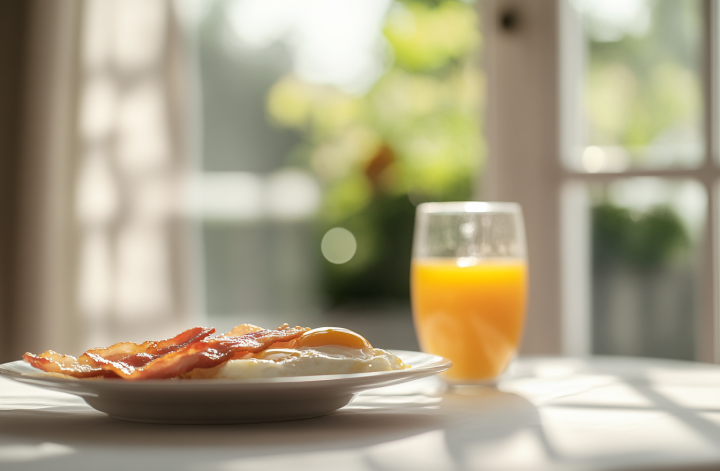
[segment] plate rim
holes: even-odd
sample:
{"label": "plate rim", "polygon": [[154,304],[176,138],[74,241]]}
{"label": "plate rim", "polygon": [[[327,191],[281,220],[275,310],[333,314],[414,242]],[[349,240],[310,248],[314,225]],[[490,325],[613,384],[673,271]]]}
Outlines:
{"label": "plate rim", "polygon": [[116,388],[139,388],[156,386],[171,386],[175,388],[216,387],[222,387],[248,385],[258,385],[269,386],[275,384],[314,384],[328,382],[336,382],[344,380],[379,379],[390,376],[410,377],[415,376],[426,376],[439,373],[452,367],[452,361],[440,356],[424,352],[401,350],[387,350],[402,358],[406,355],[422,355],[427,357],[427,363],[420,366],[404,369],[373,372],[324,375],[315,375],[280,377],[239,379],[212,379],[190,380],[164,379],[136,381],[111,380],[107,381],[91,380],[57,376],[54,374],[41,371],[24,373],[11,370],[7,367],[14,365],[21,365],[34,368],[22,360],[0,364],[0,376],[23,383],[30,381],[35,385],[40,386],[37,382],[41,382],[48,385],[53,384],[60,384],[70,386],[86,385],[91,388],[95,386],[102,388],[109,387]]}

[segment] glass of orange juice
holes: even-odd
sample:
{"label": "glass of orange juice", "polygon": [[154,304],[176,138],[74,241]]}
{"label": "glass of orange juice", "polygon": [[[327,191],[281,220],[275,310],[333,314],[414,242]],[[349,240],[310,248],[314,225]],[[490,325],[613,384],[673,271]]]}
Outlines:
{"label": "glass of orange juice", "polygon": [[521,208],[515,203],[453,202],[449,203],[425,203],[418,205],[415,226],[411,275],[412,307],[415,326],[421,347],[424,351],[451,359],[454,366],[444,373],[444,379],[452,384],[494,384],[516,355],[521,338],[525,316],[527,285],[527,264],[525,234]]}

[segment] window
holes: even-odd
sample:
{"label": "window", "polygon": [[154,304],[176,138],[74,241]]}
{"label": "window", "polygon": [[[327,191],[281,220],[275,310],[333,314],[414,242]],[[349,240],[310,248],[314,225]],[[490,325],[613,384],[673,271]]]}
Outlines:
{"label": "window", "polygon": [[714,2],[556,0],[552,2],[489,2],[486,9],[489,56],[493,58],[490,88],[491,129],[490,142],[492,198],[519,200],[526,210],[530,251],[531,291],[526,350],[533,352],[598,353],[654,356],[687,359],[714,360],[717,304],[712,295],[718,290],[715,268],[717,164],[711,142],[715,132],[713,96],[716,85],[712,69],[716,18]]}
{"label": "window", "polygon": [[[615,2],[580,0],[565,4],[567,22],[577,24],[560,39],[567,44],[578,41],[585,46],[578,55],[560,57],[571,67],[579,68],[580,96],[567,95],[569,117],[582,125],[560,131],[566,133],[563,163],[570,173],[563,184],[569,209],[564,218],[577,217],[589,226],[574,235],[570,225],[567,238],[589,237],[589,268],[575,268],[589,273],[588,327],[591,332],[583,349],[593,353],[665,357],[691,360],[696,358],[697,334],[700,318],[699,285],[709,188],[703,187],[704,133],[702,2],[645,1]],[[569,145],[574,140],[580,147]]]}

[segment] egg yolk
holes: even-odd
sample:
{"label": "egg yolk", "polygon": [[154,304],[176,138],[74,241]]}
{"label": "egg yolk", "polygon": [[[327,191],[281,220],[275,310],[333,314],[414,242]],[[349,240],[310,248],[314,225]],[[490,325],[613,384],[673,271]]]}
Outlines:
{"label": "egg yolk", "polygon": [[294,348],[307,347],[317,347],[329,345],[334,345],[358,349],[367,348],[372,348],[371,344],[362,336],[348,329],[331,327],[323,327],[308,331],[298,338]]}

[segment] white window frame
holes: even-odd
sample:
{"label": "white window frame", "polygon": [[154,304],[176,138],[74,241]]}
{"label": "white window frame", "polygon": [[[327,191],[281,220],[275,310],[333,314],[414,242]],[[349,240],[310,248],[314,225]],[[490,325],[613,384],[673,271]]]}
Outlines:
{"label": "white window frame", "polygon": [[484,62],[488,77],[487,135],[489,147],[489,157],[478,197],[488,200],[518,201],[524,209],[528,238],[530,277],[528,316],[522,353],[586,355],[591,353],[590,267],[587,204],[582,187],[588,182],[607,182],[634,177],[656,177],[693,180],[702,185],[708,196],[705,227],[699,248],[702,257],[697,269],[699,312],[696,325],[696,360],[720,363],[718,308],[720,295],[717,290],[720,261],[718,257],[719,230],[720,169],[716,136],[718,103],[717,82],[720,72],[717,62],[719,9],[715,0],[704,0],[703,63],[703,91],[707,105],[703,116],[706,133],[703,164],[694,169],[634,170],[617,173],[581,173],[564,168],[560,159],[566,149],[579,148],[571,141],[579,136],[576,101],[581,83],[577,61],[582,57],[577,14],[566,0],[486,0],[479,3],[484,21]]}

